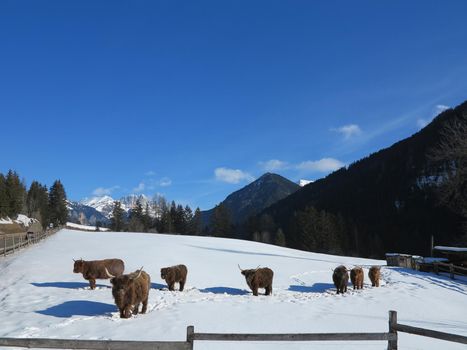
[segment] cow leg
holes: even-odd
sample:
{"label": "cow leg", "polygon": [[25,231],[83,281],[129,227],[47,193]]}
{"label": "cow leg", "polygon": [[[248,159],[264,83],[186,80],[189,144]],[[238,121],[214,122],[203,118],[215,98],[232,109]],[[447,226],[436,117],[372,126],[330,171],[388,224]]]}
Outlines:
{"label": "cow leg", "polygon": [[186,280],[185,279],[179,282],[180,287],[179,290],[182,291],[183,291],[185,284]]}
{"label": "cow leg", "polygon": [[270,295],[272,292],[272,286],[267,286],[265,289],[265,295]]}
{"label": "cow leg", "polygon": [[133,310],[133,314],[136,315],[138,314],[139,307],[140,303],[137,303],[134,308]]}
{"label": "cow leg", "polygon": [[146,313],[147,309],[148,301],[148,296],[144,301],[143,299],[142,305],[142,309],[141,313],[144,313],[142,314]]}
{"label": "cow leg", "polygon": [[124,309],[120,309],[120,318],[125,318],[124,315]]}
{"label": "cow leg", "polygon": [[168,285],[169,291],[174,291],[174,284],[176,283],[173,282]]}
{"label": "cow leg", "polygon": [[256,287],[255,286],[252,290],[254,296],[258,296],[258,288]]}
{"label": "cow leg", "polygon": [[94,279],[89,279],[90,287],[93,291],[96,287],[96,280]]}

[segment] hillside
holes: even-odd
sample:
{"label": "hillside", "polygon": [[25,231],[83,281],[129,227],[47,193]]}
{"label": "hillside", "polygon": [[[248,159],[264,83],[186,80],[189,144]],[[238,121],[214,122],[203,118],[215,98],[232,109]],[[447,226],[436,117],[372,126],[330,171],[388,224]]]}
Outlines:
{"label": "hillside", "polygon": [[[258,213],[272,204],[284,198],[298,190],[301,186],[279,175],[271,173],[266,173],[256,180],[239,190],[234,192],[227,196],[225,200],[221,202],[229,211],[233,223],[238,224],[245,220],[249,217]],[[208,225],[214,209],[202,212],[203,222]]]}
{"label": "hillside", "polygon": [[462,218],[451,208],[440,202],[436,193],[437,187],[444,181],[445,175],[444,168],[434,165],[428,157],[429,152],[438,147],[444,126],[455,121],[467,125],[467,102],[454,109],[446,110],[423,129],[410,137],[339,170],[322,179],[308,185],[265,210],[262,214],[274,218],[275,225],[283,230],[289,247],[313,249],[313,242],[307,247],[304,243],[305,239],[313,240],[303,227],[313,225],[307,222],[307,208],[314,207],[318,211],[316,215],[329,215],[326,224],[330,223],[340,231],[337,239],[344,254],[378,257],[389,251],[408,252],[414,254],[429,254],[430,244],[430,236],[433,235],[436,244],[452,245],[458,242],[462,234]]}
{"label": "hillside", "polygon": [[[467,335],[467,323],[465,318],[466,282],[400,268],[382,267],[383,282],[381,288],[371,288],[366,280],[364,290],[350,291],[344,295],[336,295],[331,280],[331,269],[340,264],[363,265],[366,273],[368,265],[385,263],[381,261],[311,253],[252,242],[218,238],[130,233],[91,233],[63,230],[42,243],[0,260],[0,316],[2,320],[0,336],[17,337],[96,339],[180,340],[185,339],[187,325],[194,325],[196,330],[206,332],[379,332],[387,330],[387,312],[391,309],[398,310],[399,321],[416,326]],[[119,257],[125,260],[127,271],[133,271],[143,266],[152,278],[148,313],[127,320],[120,319],[112,298],[109,280],[98,280],[98,289],[91,291],[82,276],[72,273],[73,257],[88,259]],[[268,265],[275,272],[273,295],[253,297],[238,269],[237,264],[244,268]],[[159,274],[159,268],[185,262],[189,270],[186,292],[168,292]],[[400,349],[463,349],[462,345],[400,334]],[[222,349],[309,349],[309,343],[267,343],[262,345],[255,343],[246,344],[222,343]],[[356,342],[344,345],[346,349],[380,349],[386,347],[384,342]],[[342,343],[312,343],[315,348],[342,349]],[[199,342],[195,344],[196,349],[218,349],[220,344]]]}

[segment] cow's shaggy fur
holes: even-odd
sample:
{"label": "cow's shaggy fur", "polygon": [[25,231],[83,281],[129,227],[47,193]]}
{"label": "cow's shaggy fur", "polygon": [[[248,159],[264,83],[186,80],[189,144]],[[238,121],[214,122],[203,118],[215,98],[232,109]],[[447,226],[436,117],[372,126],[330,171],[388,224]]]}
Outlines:
{"label": "cow's shaggy fur", "polygon": [[242,275],[244,275],[247,283],[249,287],[252,291],[254,296],[258,296],[258,288],[265,288],[265,295],[271,295],[272,293],[273,276],[274,274],[270,268],[265,267],[263,268],[251,269],[241,270]]}
{"label": "cow's shaggy fur", "polygon": [[355,267],[351,270],[350,274],[350,278],[353,285],[353,289],[363,289],[364,273],[362,268],[360,267]]}
{"label": "cow's shaggy fur", "polygon": [[348,271],[346,267],[342,265],[339,266],[335,268],[332,276],[334,284],[337,290],[337,294],[347,292],[347,283],[348,285],[349,276]]}
{"label": "cow's shaggy fur", "polygon": [[380,266],[373,266],[369,269],[369,273],[368,274],[371,281],[373,287],[379,287],[380,285],[379,281],[380,279]]}
{"label": "cow's shaggy fur", "polygon": [[129,318],[132,314],[134,315],[138,314],[140,302],[142,305],[141,313],[146,313],[147,309],[150,286],[150,276],[144,271],[140,270],[129,274],[125,274],[117,277],[111,278],[110,282],[112,283],[112,294],[116,304],[119,309],[121,318]]}
{"label": "cow's shaggy fur", "polygon": [[174,291],[175,283],[179,283],[179,291],[183,291],[186,282],[187,276],[187,267],[181,264],[176,266],[166,267],[161,269],[161,278],[165,280],[167,284],[170,291]]}
{"label": "cow's shaggy fur", "polygon": [[88,280],[90,284],[90,289],[95,289],[96,285],[96,279],[107,279],[109,278],[105,270],[105,267],[109,273],[114,276],[119,276],[123,274],[124,270],[124,262],[120,259],[106,259],[102,260],[86,261],[82,259],[74,261],[73,273],[82,273],[84,279]]}

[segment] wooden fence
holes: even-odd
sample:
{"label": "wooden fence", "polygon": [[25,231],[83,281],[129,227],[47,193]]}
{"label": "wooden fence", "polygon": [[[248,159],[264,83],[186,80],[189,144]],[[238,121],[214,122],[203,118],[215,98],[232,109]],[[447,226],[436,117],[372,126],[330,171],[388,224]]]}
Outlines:
{"label": "wooden fence", "polygon": [[467,268],[466,268],[452,264],[452,263],[435,262],[433,263],[434,269],[434,271],[438,276],[440,272],[449,272],[451,280],[455,278],[455,274],[462,275],[467,275]]}
{"label": "wooden fence", "polygon": [[35,244],[44,239],[57,232],[61,228],[55,228],[57,229],[48,230],[41,232],[37,232],[33,233],[31,232],[27,232],[11,234],[0,234],[0,256],[5,256],[9,254],[14,253],[22,248],[30,245]]}
{"label": "wooden fence", "polygon": [[288,342],[295,341],[387,341],[387,350],[397,350],[398,346],[398,332],[402,332],[448,341],[467,344],[467,337],[463,336],[410,326],[397,323],[397,313],[394,311],[389,311],[389,331],[380,333],[306,333],[284,334],[233,334],[211,333],[196,333],[193,326],[188,326],[186,340],[184,341],[123,341],[101,340],[81,340],[24,338],[0,338],[0,346],[35,348],[69,349],[112,350],[134,349],[137,350],[192,350],[195,341],[246,341],[250,342],[265,341],[284,341]]}

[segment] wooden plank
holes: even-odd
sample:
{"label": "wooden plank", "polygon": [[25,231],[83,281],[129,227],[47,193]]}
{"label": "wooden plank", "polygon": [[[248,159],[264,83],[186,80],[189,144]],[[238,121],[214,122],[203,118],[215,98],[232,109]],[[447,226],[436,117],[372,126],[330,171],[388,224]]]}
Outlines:
{"label": "wooden plank", "polygon": [[200,341],[360,341],[364,340],[379,341],[386,341],[390,339],[394,339],[394,335],[390,335],[389,333],[306,333],[302,334],[298,333],[294,334],[230,334],[208,333],[193,333],[193,340]]}
{"label": "wooden plank", "polygon": [[111,350],[124,350],[128,349],[149,350],[190,350],[191,348],[189,343],[184,341],[163,342],[151,341],[123,341],[101,340],[76,340],[60,339],[30,338],[22,339],[16,338],[0,338],[0,346],[31,348],[69,349]]}
{"label": "wooden plank", "polygon": [[390,310],[392,311],[389,311],[389,334],[393,336],[393,339],[389,339],[388,341],[388,345],[387,349],[390,350],[397,350],[398,346],[397,340],[397,329],[396,331],[395,327],[397,324],[397,313],[398,312]]}
{"label": "wooden plank", "polygon": [[434,338],[458,343],[467,344],[467,336],[465,336],[436,331],[427,329],[421,328],[400,324],[396,324],[395,328],[398,331],[422,336]]}

